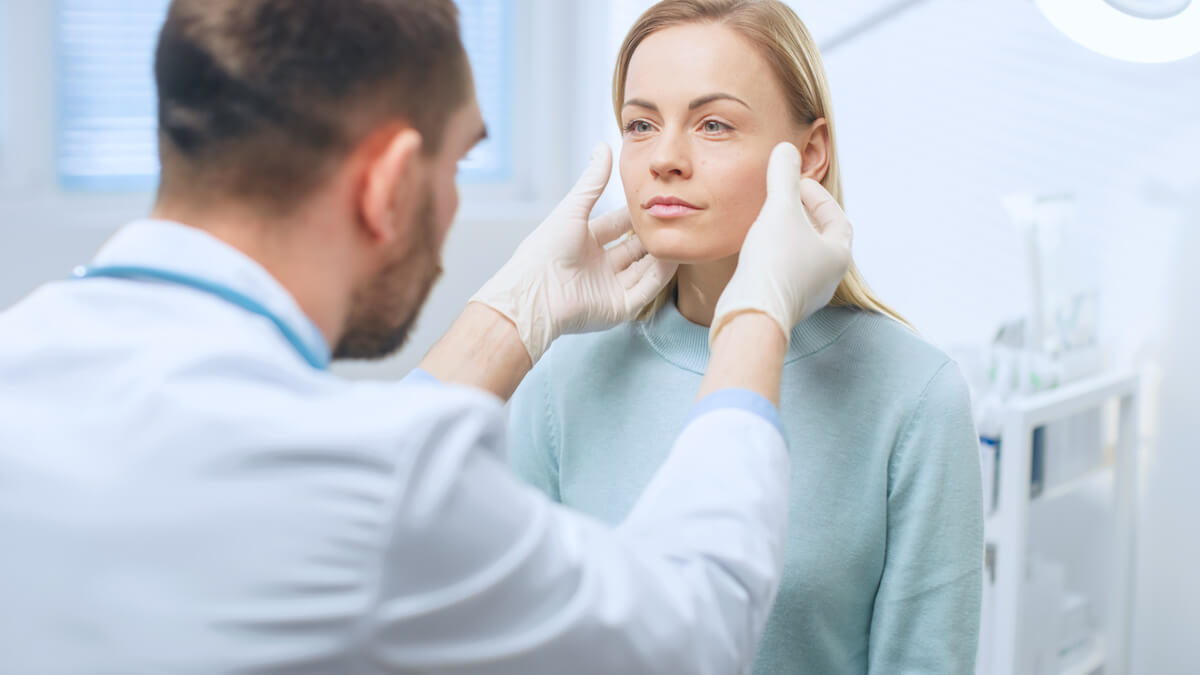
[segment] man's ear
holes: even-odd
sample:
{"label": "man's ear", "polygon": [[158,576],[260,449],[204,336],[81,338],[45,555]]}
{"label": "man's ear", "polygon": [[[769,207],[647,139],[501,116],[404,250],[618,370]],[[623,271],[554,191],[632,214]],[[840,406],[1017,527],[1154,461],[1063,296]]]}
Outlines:
{"label": "man's ear", "polygon": [[832,151],[829,126],[825,118],[817,118],[800,137],[800,142],[796,144],[801,153],[801,172],[804,177],[811,178],[819,182],[823,180],[828,170],[832,155]]}
{"label": "man's ear", "polygon": [[359,207],[362,222],[369,236],[376,241],[385,242],[393,240],[402,234],[401,229],[407,219],[405,204],[410,208],[420,200],[419,192],[423,184],[419,179],[417,164],[422,143],[422,134],[410,127],[403,127],[389,132],[378,140],[365,166],[365,172]]}

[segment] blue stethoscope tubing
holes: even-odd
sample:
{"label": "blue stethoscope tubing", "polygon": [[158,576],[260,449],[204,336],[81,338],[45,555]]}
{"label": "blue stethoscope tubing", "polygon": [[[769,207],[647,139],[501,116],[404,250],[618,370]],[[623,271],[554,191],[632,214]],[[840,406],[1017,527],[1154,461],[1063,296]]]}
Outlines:
{"label": "blue stethoscope tubing", "polygon": [[328,358],[313,351],[290,325],[261,303],[247,295],[222,284],[198,277],[169,270],[143,266],[116,266],[80,267],[74,270],[73,277],[77,279],[90,279],[101,278],[156,281],[179,285],[211,294],[244,310],[269,320],[302,358],[315,369],[324,370],[328,368]]}

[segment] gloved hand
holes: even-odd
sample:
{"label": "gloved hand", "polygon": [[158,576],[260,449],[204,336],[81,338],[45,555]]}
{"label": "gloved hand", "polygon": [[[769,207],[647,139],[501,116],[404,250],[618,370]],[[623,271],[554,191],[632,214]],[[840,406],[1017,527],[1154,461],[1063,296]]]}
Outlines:
{"label": "gloved hand", "polygon": [[759,216],[747,233],[734,274],[718,301],[710,331],[710,345],[721,329],[733,316],[745,311],[762,311],[775,320],[789,339],[793,326],[828,304],[847,270],[851,259],[852,226],[836,201],[817,181],[802,177],[800,154],[791,143],[780,143],[771,152],[767,174],[767,196]]}
{"label": "gloved hand", "polygon": [[512,320],[534,364],[538,361],[554,339],[563,334],[605,329],[632,319],[670,282],[678,265],[664,263],[649,255],[635,235],[610,248],[604,247],[631,231],[632,223],[626,208],[588,222],[589,214],[608,182],[612,166],[611,150],[603,143],[592,152],[591,162],[575,186],[552,213],[524,240],[507,264],[470,299],[491,307]]}

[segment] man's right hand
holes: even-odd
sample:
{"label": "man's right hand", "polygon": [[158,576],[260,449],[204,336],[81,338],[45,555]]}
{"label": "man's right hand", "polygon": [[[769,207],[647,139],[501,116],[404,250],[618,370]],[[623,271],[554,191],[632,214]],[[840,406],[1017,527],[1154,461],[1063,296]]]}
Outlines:
{"label": "man's right hand", "polygon": [[[602,330],[630,320],[654,299],[674,276],[677,265],[660,261],[650,255],[635,235],[629,237],[633,225],[625,208],[589,221],[589,215],[609,180],[612,164],[611,150],[603,143],[594,150],[590,164],[575,186],[552,213],[522,243],[507,264],[472,297],[472,301],[489,306],[513,322],[533,364],[537,362],[553,340],[563,334]],[[607,245],[627,237],[613,247]]]}
{"label": "man's right hand", "polygon": [[719,299],[710,331],[710,344],[734,316],[744,312],[762,312],[776,321],[786,338],[790,338],[792,327],[828,304],[849,267],[851,258],[852,226],[836,200],[817,181],[801,176],[799,153],[791,143],[781,143],[772,150],[767,173],[767,197],[758,217],[746,236],[735,273]]}

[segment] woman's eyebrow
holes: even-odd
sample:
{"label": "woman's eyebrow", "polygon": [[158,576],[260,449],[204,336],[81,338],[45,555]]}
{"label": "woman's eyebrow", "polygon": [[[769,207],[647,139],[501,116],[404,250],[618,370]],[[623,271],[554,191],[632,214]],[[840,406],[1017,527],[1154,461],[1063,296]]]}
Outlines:
{"label": "woman's eyebrow", "polygon": [[654,112],[660,112],[654,103],[641,99],[630,99],[625,102],[622,107],[635,106],[645,108]]}
{"label": "woman's eyebrow", "polygon": [[693,100],[689,104],[688,109],[693,110],[709,103],[719,100],[730,100],[740,104],[748,109],[751,109],[747,103],[739,98],[730,94],[724,93],[714,93]]}
{"label": "woman's eyebrow", "polygon": [[[709,103],[719,100],[729,100],[740,104],[748,109],[752,109],[746,102],[737,97],[727,93],[713,93],[695,99],[689,103],[688,110],[694,110]],[[622,107],[635,106],[644,108],[657,113],[660,109],[653,103],[643,99],[630,99],[625,102]]]}

